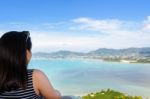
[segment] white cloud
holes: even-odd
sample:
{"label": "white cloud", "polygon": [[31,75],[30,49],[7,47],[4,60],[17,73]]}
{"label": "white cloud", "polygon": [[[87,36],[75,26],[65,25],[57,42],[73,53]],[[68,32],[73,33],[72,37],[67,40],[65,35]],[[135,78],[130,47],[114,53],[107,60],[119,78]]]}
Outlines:
{"label": "white cloud", "polygon": [[150,31],[150,15],[149,17],[148,15],[147,20],[144,21],[144,25],[143,30],[146,31]]}
{"label": "white cloud", "polygon": [[33,49],[33,51],[50,51],[48,52],[53,51],[64,50],[79,51],[86,51],[86,52],[93,49],[97,49],[97,46],[102,43],[101,42],[100,39],[96,38],[84,37],[77,37],[69,36],[55,35],[51,35],[47,33],[43,33],[39,34],[32,33]]}
{"label": "white cloud", "polygon": [[[73,22],[77,25],[76,28],[76,29],[83,30],[97,31],[97,35],[99,32],[100,34],[102,33],[106,35],[101,38],[99,39],[103,39],[104,43],[108,46],[106,47],[117,48],[135,47],[141,47],[150,46],[149,41],[150,43],[150,33],[146,33],[150,31],[150,30],[150,15],[146,21],[138,22],[134,22],[118,20],[114,19],[108,20],[109,19],[103,20],[99,20],[87,18],[82,18],[74,19]],[[149,31],[143,31],[143,28],[145,28]],[[99,37],[102,37],[102,36],[99,35]],[[143,27],[144,26],[146,27]]]}
{"label": "white cloud", "polygon": [[146,36],[141,33],[140,33],[136,35],[131,32],[125,32],[125,33],[121,35],[122,34],[118,34],[120,33],[114,35],[112,34],[108,36],[99,36],[87,37],[86,35],[84,36],[74,36],[52,35],[47,33],[35,34],[33,33],[32,37],[33,39],[33,51],[35,52],[40,51],[44,51],[51,52],[61,50],[68,50],[80,52],[87,52],[93,50],[95,50],[99,48],[120,48],[137,47],[148,47],[149,45],[150,40],[150,36]]}
{"label": "white cloud", "polygon": [[[115,19],[102,19],[104,20],[97,19],[93,19],[84,17],[80,18],[74,19],[71,21],[66,22],[62,22],[58,24],[44,23],[46,24],[42,23],[39,25],[35,26],[27,25],[27,29],[31,30],[31,35],[33,43],[33,50],[34,52],[41,51],[39,52],[45,51],[49,52],[61,50],[68,50],[81,52],[86,52],[100,48],[114,48],[118,49],[118,48],[139,47],[150,47],[150,43],[149,45],[150,39],[150,17],[149,15],[147,19],[140,22],[134,22],[121,20]],[[53,29],[55,30],[51,30],[51,26]],[[70,26],[72,29],[74,30],[70,30]],[[24,23],[23,26],[25,25]]]}
{"label": "white cloud", "polygon": [[73,22],[78,24],[79,25],[78,28],[81,29],[85,29],[98,31],[102,31],[113,30],[120,29],[122,24],[123,24],[123,22],[118,20],[97,20],[89,18],[77,18],[79,19],[74,19]]}

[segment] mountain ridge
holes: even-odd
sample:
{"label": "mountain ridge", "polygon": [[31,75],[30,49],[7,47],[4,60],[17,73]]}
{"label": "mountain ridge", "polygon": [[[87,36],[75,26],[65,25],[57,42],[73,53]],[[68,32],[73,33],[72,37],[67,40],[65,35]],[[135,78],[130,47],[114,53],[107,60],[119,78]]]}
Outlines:
{"label": "mountain ridge", "polygon": [[96,59],[100,59],[108,61],[117,61],[126,60],[131,61],[132,59],[132,62],[146,62],[150,63],[150,47],[135,48],[131,47],[133,48],[119,49],[112,49],[104,48],[100,48],[96,50],[87,52],[87,53],[80,52],[76,52],[64,50],[62,50],[55,52],[47,53],[43,52],[33,53],[33,56],[36,57],[53,58],[85,58]]}

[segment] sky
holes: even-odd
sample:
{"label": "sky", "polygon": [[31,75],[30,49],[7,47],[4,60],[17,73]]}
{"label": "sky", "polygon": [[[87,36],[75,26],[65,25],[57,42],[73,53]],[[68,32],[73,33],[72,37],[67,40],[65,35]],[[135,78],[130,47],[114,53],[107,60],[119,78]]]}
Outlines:
{"label": "sky", "polygon": [[1,0],[0,5],[0,35],[8,31],[12,31],[13,30],[18,31],[22,31],[26,30],[30,31],[33,44],[33,52],[53,52],[61,50],[66,50],[80,52],[87,52],[95,50],[99,48],[111,48],[118,49],[134,47],[150,47],[150,4],[150,0]]}

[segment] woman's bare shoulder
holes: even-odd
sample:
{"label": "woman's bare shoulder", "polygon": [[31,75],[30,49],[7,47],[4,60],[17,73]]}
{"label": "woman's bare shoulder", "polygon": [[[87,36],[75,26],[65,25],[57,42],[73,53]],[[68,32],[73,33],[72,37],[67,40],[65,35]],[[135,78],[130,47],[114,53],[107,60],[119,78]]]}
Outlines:
{"label": "woman's bare shoulder", "polygon": [[36,69],[34,69],[33,74],[33,78],[38,82],[45,80],[43,81],[49,81],[48,77],[46,75],[43,71]]}
{"label": "woman's bare shoulder", "polygon": [[45,78],[45,74],[40,70],[36,69],[34,69],[32,74],[33,82],[33,86],[35,91],[37,95],[40,95],[39,86],[40,88],[40,80],[44,78]]}
{"label": "woman's bare shoulder", "polygon": [[44,72],[38,69],[34,69],[33,72],[34,75],[45,75]]}
{"label": "woman's bare shoulder", "polygon": [[33,76],[36,88],[38,89],[39,93],[47,99],[60,99],[60,96],[55,90],[51,84],[47,76],[40,70],[35,69],[33,72]]}

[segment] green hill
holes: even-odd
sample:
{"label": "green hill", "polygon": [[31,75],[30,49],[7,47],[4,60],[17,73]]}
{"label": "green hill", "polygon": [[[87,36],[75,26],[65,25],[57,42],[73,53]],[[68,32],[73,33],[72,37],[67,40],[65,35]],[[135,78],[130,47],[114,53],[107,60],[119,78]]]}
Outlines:
{"label": "green hill", "polygon": [[142,99],[142,97],[140,96],[130,96],[126,95],[123,93],[116,91],[108,89],[107,90],[103,90],[99,92],[93,93],[87,94],[89,95],[82,96],[82,99]]}

